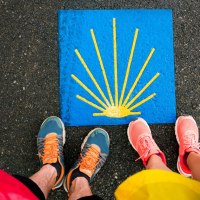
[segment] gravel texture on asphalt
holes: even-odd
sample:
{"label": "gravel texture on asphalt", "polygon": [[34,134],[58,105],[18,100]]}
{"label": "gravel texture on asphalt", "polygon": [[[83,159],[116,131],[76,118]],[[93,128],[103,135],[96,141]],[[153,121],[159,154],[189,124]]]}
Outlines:
{"label": "gravel texture on asphalt", "polygon": [[[174,38],[176,85],[177,115],[186,114],[190,114],[194,116],[198,124],[200,124],[200,104],[199,100],[200,94],[200,33],[200,17],[199,13],[200,9],[200,5],[199,0],[172,1],[156,0],[149,1],[145,0],[136,0],[132,1],[126,0],[73,0],[63,1],[59,0],[55,1],[39,0],[0,0],[0,7],[1,14],[0,23],[0,38],[1,42],[0,51],[1,55],[0,60],[1,69],[0,122],[0,167],[10,173],[30,176],[39,169],[39,162],[37,157],[36,138],[40,125],[45,118],[51,115],[59,115],[58,76],[57,12],[58,9],[123,9],[146,8],[173,8],[174,30]],[[137,153],[133,151],[128,141],[126,133],[127,126],[106,126],[105,128],[110,135],[111,141],[110,155],[106,164],[95,179],[92,185],[92,191],[105,199],[114,199],[113,193],[116,187],[130,175],[144,169],[140,160],[135,163],[134,160],[138,157]],[[174,135],[174,124],[168,125],[151,125],[153,136],[160,147],[166,154],[168,165],[172,170],[176,171],[176,163],[178,148]],[[81,143],[84,137],[93,127],[66,127],[67,135],[65,149],[66,167],[68,170],[78,156]],[[66,194],[62,188],[56,191],[50,193],[49,199],[66,199]]]}

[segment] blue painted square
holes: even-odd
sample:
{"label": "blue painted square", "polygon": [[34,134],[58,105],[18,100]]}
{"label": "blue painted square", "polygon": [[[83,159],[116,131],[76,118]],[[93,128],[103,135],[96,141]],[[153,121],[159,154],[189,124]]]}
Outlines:
{"label": "blue painted square", "polygon": [[[127,124],[134,119],[138,117],[142,117],[149,123],[174,123],[176,118],[175,86],[174,73],[174,64],[172,10],[60,10],[58,14],[59,48],[60,82],[60,110],[62,119],[67,126],[104,125],[112,125]],[[132,87],[133,91],[129,92]]]}

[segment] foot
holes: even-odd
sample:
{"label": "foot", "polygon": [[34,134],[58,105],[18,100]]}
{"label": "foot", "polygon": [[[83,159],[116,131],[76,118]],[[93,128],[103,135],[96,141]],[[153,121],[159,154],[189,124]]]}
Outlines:
{"label": "foot", "polygon": [[64,177],[64,161],[63,150],[63,146],[65,142],[65,130],[64,125],[60,118],[54,116],[50,116],[52,117],[47,118],[42,124],[39,131],[37,141],[38,150],[38,154],[41,164],[44,165],[49,164],[56,168],[57,174],[56,182],[53,188],[51,189],[56,189],[62,186]]}
{"label": "foot", "polygon": [[194,152],[198,154],[200,154],[200,148],[199,150],[200,145],[199,140],[199,134],[198,127],[193,117],[191,116],[181,116],[176,120],[175,131],[176,136],[179,146],[179,154],[177,164],[177,168],[180,174],[185,175],[183,176],[190,177],[191,175],[191,171],[188,167],[187,162],[187,158],[190,152]]}
{"label": "foot", "polygon": [[160,156],[164,164],[166,164],[166,161],[164,153],[161,151],[157,145],[152,137],[151,131],[146,121],[141,118],[136,119],[138,120],[132,121],[129,125],[128,130],[127,132],[129,141],[132,146],[138,153],[140,157],[136,160],[142,159],[144,166],[146,166],[149,158],[153,155],[157,155]]}
{"label": "foot", "polygon": [[99,128],[96,128],[89,133],[84,140],[81,147],[81,151],[79,159],[78,159],[70,170],[65,179],[64,184],[64,190],[68,192],[71,186],[73,180],[78,177],[83,177],[87,179],[90,184],[94,177],[98,172],[104,164],[109,153],[109,148],[110,142],[108,133],[104,130]]}

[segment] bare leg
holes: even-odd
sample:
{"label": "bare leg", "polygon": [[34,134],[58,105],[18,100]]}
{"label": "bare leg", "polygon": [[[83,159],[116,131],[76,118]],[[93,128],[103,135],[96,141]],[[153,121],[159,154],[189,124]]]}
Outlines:
{"label": "bare leg", "polygon": [[157,155],[153,155],[149,158],[148,163],[146,167],[146,169],[158,169],[162,170],[171,171],[163,162],[161,158]]}
{"label": "bare leg", "polygon": [[72,182],[72,185],[71,186],[68,194],[69,198],[69,200],[76,200],[83,197],[87,196],[91,196],[92,194],[88,181],[83,177],[79,177],[75,178]]}
{"label": "bare leg", "polygon": [[56,169],[52,166],[48,164],[46,165],[45,165],[36,173],[32,176],[29,178],[36,183],[43,193],[46,199],[51,189],[54,185],[56,181],[57,173]]}
{"label": "bare leg", "polygon": [[198,181],[200,181],[200,154],[199,154],[192,152],[188,155],[187,162],[188,166],[192,173],[193,180],[194,179]]}

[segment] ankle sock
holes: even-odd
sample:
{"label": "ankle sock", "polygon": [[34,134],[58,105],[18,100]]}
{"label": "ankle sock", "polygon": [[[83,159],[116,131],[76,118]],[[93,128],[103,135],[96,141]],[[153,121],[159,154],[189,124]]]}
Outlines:
{"label": "ankle sock", "polygon": [[58,180],[60,176],[61,172],[61,166],[58,161],[55,163],[51,163],[50,165],[54,167],[56,169],[57,173],[56,181],[57,180]]}
{"label": "ankle sock", "polygon": [[86,178],[88,182],[90,181],[90,177],[86,175],[86,174],[81,172],[79,169],[78,167],[77,170],[76,168],[72,174],[70,182],[70,186],[72,182],[75,178],[79,177],[83,177]]}

